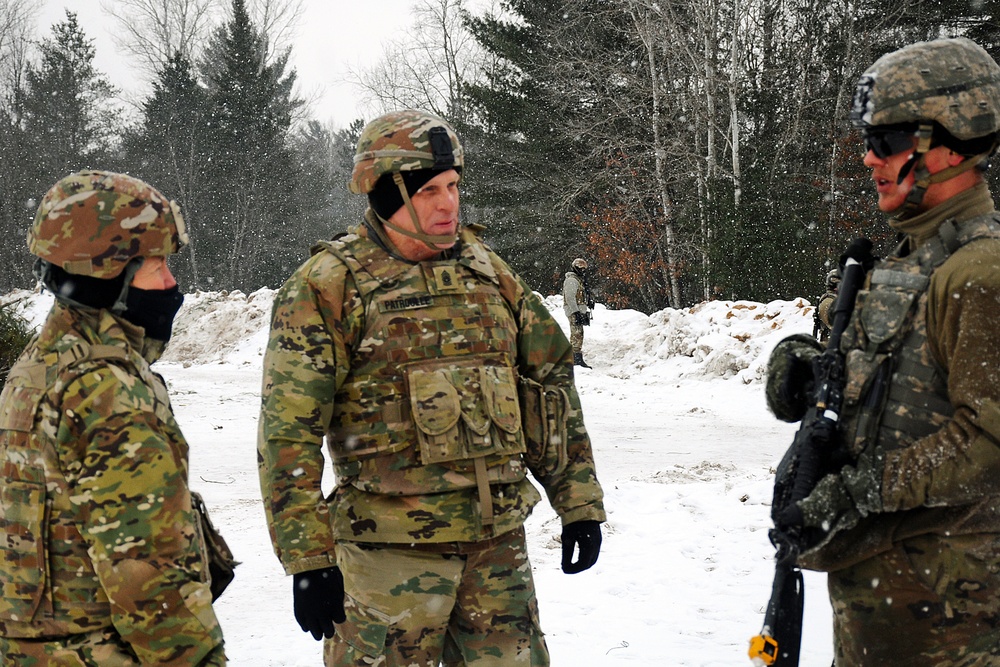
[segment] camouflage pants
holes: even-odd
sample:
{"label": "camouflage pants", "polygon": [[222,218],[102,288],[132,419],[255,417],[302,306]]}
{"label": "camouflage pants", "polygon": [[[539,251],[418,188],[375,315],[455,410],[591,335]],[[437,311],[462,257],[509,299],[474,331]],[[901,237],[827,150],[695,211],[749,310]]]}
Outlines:
{"label": "camouflage pants", "polygon": [[933,665],[937,667],[969,667],[1000,666],[1000,540],[997,535],[971,535],[946,538],[933,535],[924,535],[899,543],[891,550],[846,569],[829,574],[828,583],[834,613],[835,663],[837,667],[852,667],[864,665]]}
{"label": "camouflage pants", "polygon": [[582,348],[584,337],[584,330],[582,325],[575,324],[571,320],[570,325],[570,341],[572,349],[574,353],[582,353]]}
{"label": "camouflage pants", "polygon": [[338,544],[338,562],[345,578],[347,622],[336,626],[336,636],[324,643],[325,667],[426,667],[474,665],[478,667],[522,666],[549,666],[549,656],[539,624],[534,587],[523,528],[484,542],[465,544],[454,543],[415,548],[399,548],[348,543]]}
{"label": "camouflage pants", "polygon": [[72,635],[54,639],[25,639],[0,637],[0,664],[4,667],[140,667],[140,663],[129,647],[122,643],[121,639],[115,630],[109,628],[84,634]]}

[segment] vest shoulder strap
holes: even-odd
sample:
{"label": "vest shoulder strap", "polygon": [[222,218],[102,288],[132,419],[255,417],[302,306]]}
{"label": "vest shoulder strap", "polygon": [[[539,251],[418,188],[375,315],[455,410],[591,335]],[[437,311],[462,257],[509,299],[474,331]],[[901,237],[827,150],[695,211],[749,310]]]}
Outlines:
{"label": "vest shoulder strap", "polygon": [[939,226],[938,233],[924,246],[921,258],[921,265],[929,269],[928,273],[945,262],[949,257],[962,247],[977,240],[991,238],[1000,238],[1000,213],[995,212],[971,219],[957,224],[952,220],[947,220]]}
{"label": "vest shoulder strap", "polygon": [[392,258],[375,244],[368,239],[355,234],[346,234],[327,241],[323,241],[316,245],[321,250],[329,252],[343,262],[352,276],[361,294],[365,297],[383,285],[390,284],[407,270],[406,265]]}

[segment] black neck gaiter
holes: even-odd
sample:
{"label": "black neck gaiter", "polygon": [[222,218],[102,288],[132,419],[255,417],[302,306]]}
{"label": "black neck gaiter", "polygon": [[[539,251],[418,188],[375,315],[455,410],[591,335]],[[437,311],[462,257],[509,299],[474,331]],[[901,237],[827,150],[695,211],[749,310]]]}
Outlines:
{"label": "black neck gaiter", "polygon": [[143,328],[147,337],[166,342],[171,338],[173,321],[183,302],[184,297],[176,285],[170,289],[164,290],[146,290],[130,286],[126,298],[126,309],[121,315],[125,320]]}

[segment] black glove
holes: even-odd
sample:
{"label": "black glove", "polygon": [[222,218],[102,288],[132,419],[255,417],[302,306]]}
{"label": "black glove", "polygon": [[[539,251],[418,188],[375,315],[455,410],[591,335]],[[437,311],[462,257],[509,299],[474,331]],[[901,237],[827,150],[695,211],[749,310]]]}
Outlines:
{"label": "black glove", "polygon": [[[562,569],[564,573],[571,574],[581,572],[590,568],[597,562],[600,552],[602,537],[600,522],[595,520],[581,520],[564,526],[562,532]],[[579,558],[574,564],[572,560],[576,546],[579,546]]]}
{"label": "black glove", "polygon": [[344,580],[339,567],[334,566],[323,569],[293,574],[294,617],[304,632],[311,632],[315,640],[319,640],[323,637],[332,638],[335,633],[334,623],[343,623],[346,619],[344,608]]}
{"label": "black glove", "polygon": [[839,266],[841,275],[843,275],[847,260],[852,259],[860,263],[867,274],[873,267],[878,258],[872,255],[873,244],[868,238],[857,238],[852,240],[839,259]]}
{"label": "black glove", "polygon": [[587,320],[586,315],[582,312],[573,312],[574,323],[579,326],[583,326],[587,324]]}

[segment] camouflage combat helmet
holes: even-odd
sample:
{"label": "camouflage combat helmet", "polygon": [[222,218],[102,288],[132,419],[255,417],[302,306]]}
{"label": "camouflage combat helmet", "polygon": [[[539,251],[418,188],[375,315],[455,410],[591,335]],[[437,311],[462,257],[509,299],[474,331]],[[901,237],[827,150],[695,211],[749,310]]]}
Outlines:
{"label": "camouflage combat helmet", "polygon": [[[851,123],[866,134],[866,141],[893,132],[905,138],[910,132],[917,139],[912,155],[899,172],[898,184],[912,171],[915,181],[903,206],[904,211],[913,213],[918,209],[929,186],[955,177],[985,162],[995,150],[1000,132],[1000,67],[984,49],[967,38],[950,38],[915,43],[880,57],[858,80],[849,115]],[[924,155],[937,145],[944,145],[967,159],[932,175],[926,167]],[[908,150],[908,143],[899,147]]]}
{"label": "camouflage combat helmet", "polygon": [[379,215],[370,206],[369,211],[381,225],[405,236],[416,239],[428,247],[436,251],[449,247],[457,241],[457,229],[455,235],[432,235],[425,233],[404,182],[402,173],[428,170],[444,172],[453,169],[460,172],[464,165],[464,153],[454,129],[443,119],[425,111],[412,109],[388,113],[372,121],[362,130],[354,159],[354,166],[349,186],[352,193],[369,195],[383,176],[391,177],[410,216],[415,231],[408,230]]}
{"label": "camouflage combat helmet", "polygon": [[859,128],[927,121],[936,122],[958,139],[965,140],[992,134],[1000,130],[1000,67],[984,49],[966,37],[915,43],[881,57],[859,79],[850,115],[851,122]]}
{"label": "camouflage combat helmet", "polygon": [[178,206],[145,182],[126,175],[102,171],[81,171],[63,178],[48,191],[42,200],[26,239],[31,253],[69,273],[103,279],[113,278],[119,275],[132,260],[139,257],[166,256],[176,252],[189,241]]}
{"label": "camouflage combat helmet", "polygon": [[404,110],[384,115],[370,122],[362,131],[354,159],[354,166],[349,185],[350,191],[357,194],[367,194],[375,187],[375,183],[384,175],[396,172],[429,169],[443,170],[452,168],[461,170],[464,165],[463,149],[455,131],[444,119],[422,110]]}

